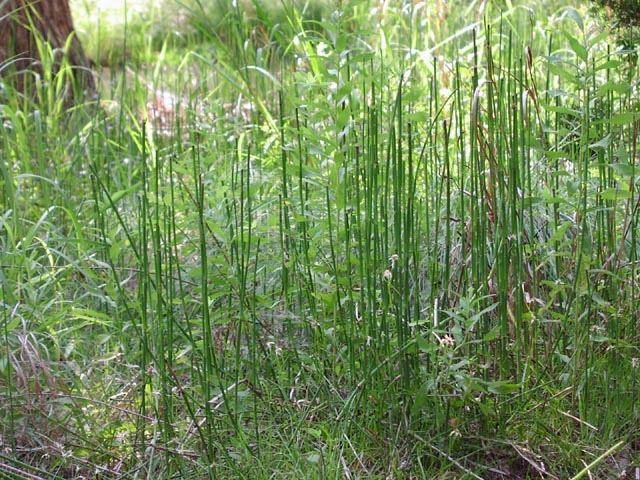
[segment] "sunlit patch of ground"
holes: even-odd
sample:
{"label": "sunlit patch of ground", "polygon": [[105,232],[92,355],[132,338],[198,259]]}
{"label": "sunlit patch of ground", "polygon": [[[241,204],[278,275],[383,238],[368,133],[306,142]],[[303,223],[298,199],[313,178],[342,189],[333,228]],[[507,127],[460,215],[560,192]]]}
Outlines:
{"label": "sunlit patch of ground", "polygon": [[[143,96],[139,110],[132,112],[136,118],[148,120],[156,133],[169,136],[178,120],[179,111],[182,116],[186,110],[185,99],[180,95],[153,81],[153,57],[140,64],[139,53],[128,51],[139,47],[131,37],[125,44],[125,35],[135,32],[144,32],[144,36],[151,35],[155,29],[164,30],[167,24],[173,24],[180,21],[180,13],[175,9],[163,10],[161,0],[70,0],[75,26],[89,57],[93,63],[101,94],[103,107],[108,111],[112,111],[120,106],[117,98],[112,98],[114,94],[112,82],[124,79],[123,88],[142,88]],[[159,17],[159,11],[165,16]],[[127,51],[122,50],[126,44]]]}
{"label": "sunlit patch of ground", "polygon": [[159,4],[158,0],[70,0],[71,8],[77,23],[94,22],[99,19],[112,25],[124,24],[126,20],[130,20],[132,15],[142,13]]}

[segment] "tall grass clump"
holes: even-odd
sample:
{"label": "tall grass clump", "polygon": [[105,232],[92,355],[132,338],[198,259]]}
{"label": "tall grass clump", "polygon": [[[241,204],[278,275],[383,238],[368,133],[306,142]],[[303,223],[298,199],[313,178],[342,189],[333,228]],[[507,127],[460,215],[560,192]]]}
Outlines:
{"label": "tall grass clump", "polygon": [[[43,100],[3,106],[2,169],[2,317],[4,346],[0,353],[5,401],[2,470],[57,476],[223,478],[290,476],[300,478],[576,478],[632,474],[638,464],[637,392],[638,339],[636,142],[638,115],[625,54],[608,45],[609,33],[575,8],[544,4],[535,11],[517,4],[375,3],[354,0],[332,3],[320,19],[285,1],[278,24],[267,2],[225,4],[224,23],[200,3],[182,5],[194,20],[189,57],[177,59],[165,41],[151,69],[121,71],[103,91],[100,115],[89,118],[84,107],[40,112],[46,129],[32,126]],[[48,151],[34,172],[39,147]],[[35,460],[42,447],[50,457]]]}

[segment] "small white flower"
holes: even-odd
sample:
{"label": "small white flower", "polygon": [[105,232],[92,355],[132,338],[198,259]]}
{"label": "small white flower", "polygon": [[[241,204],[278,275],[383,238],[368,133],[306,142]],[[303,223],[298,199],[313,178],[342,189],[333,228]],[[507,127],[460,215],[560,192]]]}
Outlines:
{"label": "small white flower", "polygon": [[327,44],[323,42],[319,42],[316,48],[316,52],[318,56],[325,57],[329,56],[328,50],[328,46]]}
{"label": "small white flower", "polygon": [[451,335],[449,334],[445,334],[440,340],[439,338],[440,344],[441,346],[446,347],[451,347],[455,346],[455,341]]}

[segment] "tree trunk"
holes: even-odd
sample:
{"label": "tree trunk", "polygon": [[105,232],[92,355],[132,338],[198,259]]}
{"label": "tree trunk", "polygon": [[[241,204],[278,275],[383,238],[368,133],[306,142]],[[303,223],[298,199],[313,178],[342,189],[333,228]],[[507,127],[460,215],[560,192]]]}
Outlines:
{"label": "tree trunk", "polygon": [[[79,39],[75,34],[68,0],[0,0],[0,75],[4,76],[8,70],[17,73],[16,84],[17,89],[23,92],[26,81],[25,75],[30,71],[42,74],[42,63],[37,46],[43,39],[55,53],[52,73],[56,73],[60,64],[60,60],[66,56],[70,65],[74,68],[74,75],[82,89],[94,93],[95,83]],[[71,35],[71,41],[66,49],[67,41]]]}

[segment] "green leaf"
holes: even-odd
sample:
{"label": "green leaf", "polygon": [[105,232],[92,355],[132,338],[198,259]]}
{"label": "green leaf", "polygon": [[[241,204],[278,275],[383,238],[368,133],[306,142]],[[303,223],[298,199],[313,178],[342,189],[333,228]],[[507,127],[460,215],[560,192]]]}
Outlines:
{"label": "green leaf", "polygon": [[541,197],[537,196],[532,196],[530,197],[525,197],[523,200],[523,204],[524,208],[529,208],[529,207],[543,204],[546,200]]}
{"label": "green leaf", "polygon": [[582,32],[584,29],[584,23],[582,17],[578,11],[573,8],[568,8],[565,12],[565,16],[572,19],[576,24]]}
{"label": "green leaf", "polygon": [[573,223],[568,221],[564,223],[560,226],[560,227],[556,229],[555,233],[549,238],[548,242],[551,243],[558,241],[559,241],[563,238],[570,227],[572,227]]}
{"label": "green leaf", "polygon": [[498,395],[505,395],[510,394],[516,392],[520,390],[520,384],[515,384],[509,381],[496,381],[487,383],[487,388],[489,392]]}
{"label": "green leaf", "polygon": [[416,335],[416,342],[419,350],[424,353],[431,353],[439,349],[439,346],[434,342],[429,340],[422,335]]}
{"label": "green leaf", "polygon": [[630,86],[625,83],[621,83],[610,81],[600,87],[598,91],[598,96],[604,96],[610,92],[620,94],[624,94],[630,90]]}
{"label": "green leaf", "polygon": [[483,342],[488,342],[496,339],[499,335],[500,331],[500,327],[496,326],[487,333],[483,338]]}
{"label": "green leaf", "polygon": [[615,115],[609,118],[608,122],[614,125],[623,125],[631,123],[640,117],[639,113],[632,112],[626,112],[628,113],[623,113]]}
{"label": "green leaf", "polygon": [[618,200],[631,198],[632,196],[631,192],[627,190],[617,189],[607,189],[599,194],[603,200]]}
{"label": "green leaf", "polygon": [[[613,70],[621,66],[623,62],[616,60],[608,60],[597,66],[596,66],[594,71],[607,70]],[[603,88],[610,84],[625,88],[625,91],[629,89],[629,86],[624,84],[611,82],[607,82],[602,88]]]}
{"label": "green leaf", "polygon": [[21,320],[19,316],[15,316],[9,323],[5,325],[4,329],[6,333],[10,332],[19,326],[21,322]]}
{"label": "green leaf", "polygon": [[598,292],[594,292],[592,295],[592,299],[598,306],[605,307],[610,307],[611,305],[610,303],[603,298],[602,297]]}
{"label": "green leaf", "polygon": [[579,40],[569,33],[565,31],[563,32],[576,56],[582,60],[582,61],[587,62],[588,56],[587,49],[582,44]]}
{"label": "green leaf", "polygon": [[414,396],[412,408],[411,410],[413,414],[418,414],[421,410],[423,405],[426,403],[430,389],[424,384],[419,388],[418,388]]}
{"label": "green leaf", "polygon": [[621,142],[618,149],[617,154],[618,161],[620,164],[624,164],[628,163],[628,156],[627,151],[624,144]]}
{"label": "green leaf", "polygon": [[625,163],[615,163],[607,165],[617,173],[622,176],[629,177],[634,177],[636,174],[637,167],[633,165]]}
{"label": "green leaf", "polygon": [[609,147],[611,143],[611,137],[612,136],[608,135],[596,142],[589,145],[589,148],[593,149],[597,149],[600,148],[605,149]]}
{"label": "green leaf", "polygon": [[[549,72],[567,80],[576,85],[580,86],[584,83],[581,79],[574,75],[572,75],[566,67],[553,63],[549,61],[546,65]],[[562,108],[561,106],[557,108]]]}
{"label": "green leaf", "polygon": [[578,181],[567,181],[566,185],[568,194],[570,196],[572,196],[576,194],[580,187],[580,182]]}
{"label": "green leaf", "polygon": [[[607,29],[602,29],[594,37],[593,34],[594,32],[598,32],[599,29],[592,29],[590,33],[587,35],[587,39],[590,45],[592,46],[604,40],[607,40],[610,36],[610,31]],[[611,62],[615,62],[615,60],[611,60]]]}
{"label": "green leaf", "polygon": [[[559,159],[563,159],[567,157],[567,152],[561,151],[552,151],[548,150],[544,152],[546,156],[550,159],[554,160]],[[554,172],[549,172],[552,173]]]}
{"label": "green leaf", "polygon": [[607,342],[610,340],[609,337],[599,334],[591,334],[590,337],[591,340],[596,343],[602,343]]}

